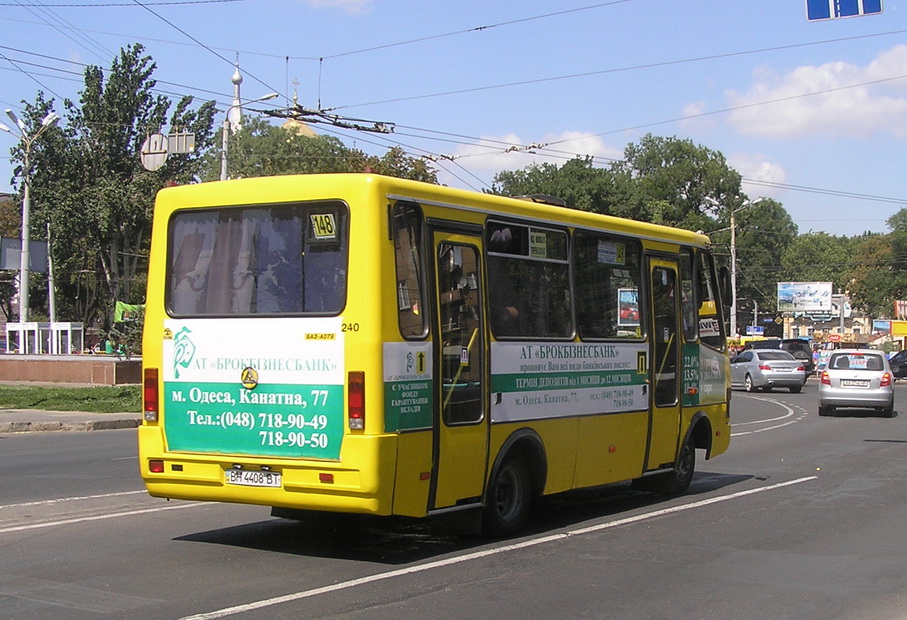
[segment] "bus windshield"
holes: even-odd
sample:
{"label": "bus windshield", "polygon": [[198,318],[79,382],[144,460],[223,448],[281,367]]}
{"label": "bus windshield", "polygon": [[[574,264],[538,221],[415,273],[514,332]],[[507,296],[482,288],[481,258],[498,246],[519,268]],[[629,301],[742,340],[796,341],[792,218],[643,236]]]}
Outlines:
{"label": "bus windshield", "polygon": [[170,221],[167,287],[168,308],[171,316],[231,316],[300,314],[335,315],[342,311],[346,299],[348,232],[346,207],[341,202],[316,202],[289,205],[178,211]]}

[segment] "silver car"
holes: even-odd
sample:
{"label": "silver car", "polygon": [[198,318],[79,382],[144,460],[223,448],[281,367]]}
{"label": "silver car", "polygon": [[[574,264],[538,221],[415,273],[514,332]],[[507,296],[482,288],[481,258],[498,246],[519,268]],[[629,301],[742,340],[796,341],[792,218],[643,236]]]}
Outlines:
{"label": "silver car", "polygon": [[894,416],[894,377],[887,359],[882,352],[864,349],[840,349],[832,353],[824,370],[820,373],[818,415],[827,415],[837,407],[858,408],[876,408],[889,417]]}
{"label": "silver car", "polygon": [[789,389],[791,393],[800,393],[807,378],[807,372],[803,363],[786,351],[767,349],[754,349],[744,351],[731,360],[731,377],[732,387],[743,387],[748,393],[760,389],[768,391],[776,387],[784,387]]}

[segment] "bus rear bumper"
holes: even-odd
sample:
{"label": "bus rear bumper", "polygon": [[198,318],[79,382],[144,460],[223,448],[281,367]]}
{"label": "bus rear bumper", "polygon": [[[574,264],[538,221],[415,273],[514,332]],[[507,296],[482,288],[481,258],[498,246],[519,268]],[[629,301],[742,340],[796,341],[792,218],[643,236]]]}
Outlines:
{"label": "bus rear bumper", "polygon": [[[355,457],[345,458],[342,462],[260,457],[256,456],[176,453],[164,451],[161,429],[144,425],[139,430],[139,458],[142,478],[150,495],[157,497],[195,501],[214,501],[272,506],[287,508],[382,515],[391,515],[392,509],[393,487],[389,485],[382,486],[376,472],[393,468],[395,455],[394,436],[348,437],[343,441],[355,444],[350,451]],[[227,483],[227,470],[280,473],[280,487],[251,486]],[[151,471],[151,461],[160,461],[157,472]]]}

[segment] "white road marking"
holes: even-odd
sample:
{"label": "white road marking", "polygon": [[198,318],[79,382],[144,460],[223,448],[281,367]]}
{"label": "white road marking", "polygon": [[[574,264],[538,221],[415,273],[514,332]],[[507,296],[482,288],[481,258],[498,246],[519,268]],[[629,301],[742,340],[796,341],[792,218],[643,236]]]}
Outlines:
{"label": "white road marking", "polygon": [[177,509],[197,507],[204,505],[203,503],[191,503],[187,504],[182,504],[112,513],[92,516],[58,520],[54,521],[2,528],[0,528],[0,534],[59,526],[68,525],[85,522],[103,520],[136,515]]}
{"label": "white road marking", "polygon": [[[769,398],[749,397],[756,400],[760,400],[777,405],[785,409],[787,413],[779,417],[731,424],[733,429],[741,426],[757,424],[764,424],[781,420],[786,420],[796,415],[792,407],[773,399]],[[798,422],[808,415],[806,410],[802,410],[803,412],[795,419],[776,425],[750,431],[732,432],[731,437],[753,434],[759,433],[784,427]]]}
{"label": "white road marking", "polygon": [[138,494],[147,494],[146,490],[133,491],[113,493],[86,496],[61,498],[46,500],[4,505],[0,505],[0,509],[47,505],[51,505],[65,502],[87,500]]}
{"label": "white road marking", "polygon": [[582,535],[648,520],[665,515],[684,511],[757,493],[768,491],[817,479],[816,475],[720,496],[591,526],[463,555],[455,557],[377,574],[330,585],[208,612],[185,617],[181,620],[211,620],[227,616],[261,609],[280,604],[313,597],[318,595],[352,588],[362,585],[427,571],[517,550],[536,546],[565,539],[573,536]]}

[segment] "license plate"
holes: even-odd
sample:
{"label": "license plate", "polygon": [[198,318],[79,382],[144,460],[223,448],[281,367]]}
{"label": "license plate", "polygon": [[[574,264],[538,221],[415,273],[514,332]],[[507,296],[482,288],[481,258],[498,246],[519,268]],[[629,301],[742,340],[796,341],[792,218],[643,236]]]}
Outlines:
{"label": "license plate", "polygon": [[258,487],[269,487],[280,488],[282,484],[280,473],[264,471],[258,471],[229,469],[225,471],[225,482],[228,484]]}
{"label": "license plate", "polygon": [[866,387],[869,385],[869,381],[865,380],[854,380],[842,379],[841,382],[842,387]]}

